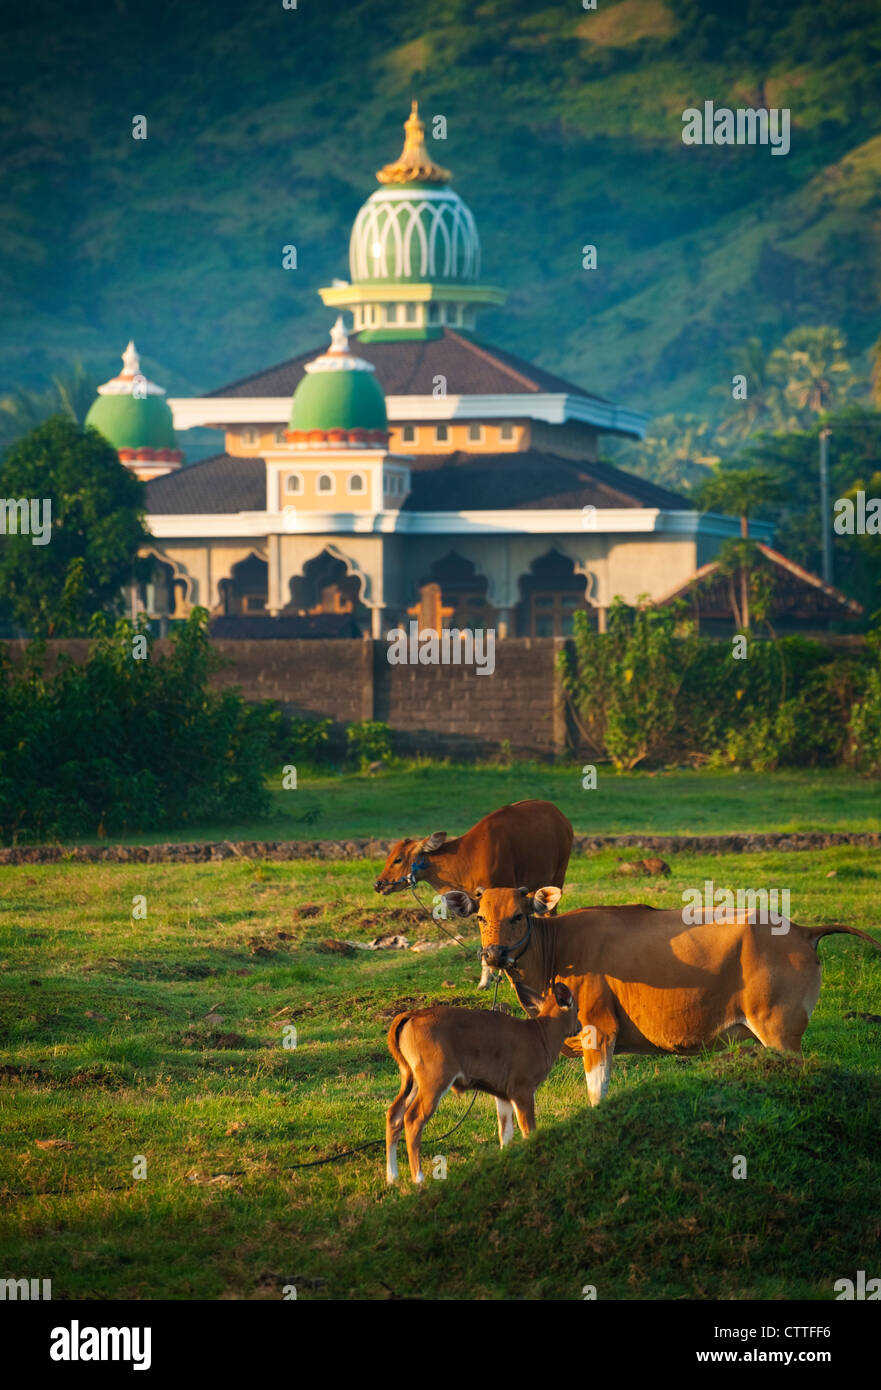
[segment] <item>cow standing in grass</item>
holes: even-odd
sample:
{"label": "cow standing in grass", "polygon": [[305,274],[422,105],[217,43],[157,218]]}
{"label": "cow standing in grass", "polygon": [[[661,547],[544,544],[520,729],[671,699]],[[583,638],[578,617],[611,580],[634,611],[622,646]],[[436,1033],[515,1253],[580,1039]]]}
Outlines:
{"label": "cow standing in grass", "polygon": [[[471,895],[488,888],[522,884],[532,892],[549,883],[562,890],[574,840],[573,826],[554,804],[544,800],[525,800],[501,808],[487,815],[463,835],[449,840],[445,831],[437,831],[426,837],[400,840],[393,845],[381,874],[374,883],[375,891],[385,896],[424,881],[439,893],[458,888]],[[491,979],[491,970],[484,959],[479,989],[487,988]]]}
{"label": "cow standing in grass", "polygon": [[684,924],[682,910],[662,910],[640,905],[581,909],[547,918],[561,896],[558,886],[546,886],[534,894],[511,888],[487,889],[478,897],[456,890],[445,895],[449,912],[462,917],[478,913],[483,961],[491,967],[504,969],[528,1013],[535,993],[543,994],[551,980],[562,979],[576,998],[582,1033],[565,1044],[564,1051],[582,1055],[590,1103],[596,1106],[606,1094],[614,1052],[694,1054],[729,1040],[755,1039],[767,1048],[797,1052],[820,993],[819,940],[829,934],[844,933],[859,937],[881,951],[881,945],[864,931],[838,924],[807,928],[781,917],[774,926],[756,921],[756,914],[719,911],[699,922]]}

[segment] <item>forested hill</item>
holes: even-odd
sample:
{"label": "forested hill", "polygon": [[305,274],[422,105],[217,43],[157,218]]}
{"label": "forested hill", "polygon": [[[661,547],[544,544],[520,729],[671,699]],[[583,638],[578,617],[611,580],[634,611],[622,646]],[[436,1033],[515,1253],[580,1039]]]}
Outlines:
{"label": "forested hill", "polygon": [[[704,411],[730,370],[731,350],[754,334],[770,348],[795,324],[828,322],[844,328],[855,356],[881,333],[881,9],[876,0],[663,0],[598,0],[598,10],[526,0],[437,0],[414,6],[391,0],[299,0],[295,10],[273,0],[81,0],[75,5],[39,0],[5,17],[0,56],[2,139],[0,394],[17,384],[37,386],[79,356],[100,381],[116,372],[125,342],[134,335],[146,370],[175,393],[209,389],[322,342],[330,322],[315,289],[347,274],[348,233],[357,208],[375,187],[374,170],[398,154],[411,96],[419,97],[429,134],[433,115],[447,117],[448,139],[428,144],[476,215],[484,249],[484,281],[509,288],[509,306],[481,317],[480,334],[635,409]],[[682,111],[707,100],[729,107],[760,105],[792,109],[791,151],[774,157],[768,147],[683,146]],[[282,270],[282,247],[297,245],[298,269]],[[585,243],[598,247],[598,269],[581,268]],[[147,116],[148,139],[132,140],[132,117]]]}

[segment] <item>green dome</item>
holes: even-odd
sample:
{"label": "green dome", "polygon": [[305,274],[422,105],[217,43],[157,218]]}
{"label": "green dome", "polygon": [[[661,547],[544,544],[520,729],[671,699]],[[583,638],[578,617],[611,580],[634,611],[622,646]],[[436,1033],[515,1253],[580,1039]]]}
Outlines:
{"label": "green dome", "polygon": [[140,398],[130,395],[99,395],[88,412],[85,423],[99,431],[117,450],[125,448],[151,448],[157,450],[177,450],[178,446],[174,429],[172,412],[168,404],[158,395],[150,395]]}
{"label": "green dome", "polygon": [[352,355],[348,347],[348,340],[340,316],[331,333],[331,349],[306,365],[305,374],[293,394],[289,429],[300,432],[344,430],[387,431],[387,417],[384,393],[376,379],[372,365]]}
{"label": "green dome", "polygon": [[305,376],[294,392],[289,428],[299,431],[346,429],[386,430],[387,426],[385,399],[381,388],[373,375],[359,370],[316,373]]}
{"label": "green dome", "polygon": [[394,187],[384,188],[372,194],[356,216],[350,239],[350,270],[352,282],[358,284],[383,282],[471,284],[478,280],[480,268],[480,242],[472,214],[461,198],[450,189],[411,184],[404,188]]}
{"label": "green dome", "polygon": [[475,283],[479,278],[480,244],[473,216],[459,195],[446,186],[453,175],[435,163],[425,148],[423,123],[418,116],[418,104],[414,99],[409,119],[405,124],[405,146],[399,158],[376,173],[382,187],[371,195],[356,217],[350,239],[350,271],[353,284],[408,282]]}

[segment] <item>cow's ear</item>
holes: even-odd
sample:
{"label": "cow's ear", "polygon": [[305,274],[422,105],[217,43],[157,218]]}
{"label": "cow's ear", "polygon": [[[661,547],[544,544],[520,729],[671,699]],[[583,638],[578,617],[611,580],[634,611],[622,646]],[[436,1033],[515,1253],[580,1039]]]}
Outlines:
{"label": "cow's ear", "polygon": [[557,1004],[562,1008],[569,1008],[573,1002],[573,997],[570,990],[566,984],[558,980],[553,986],[554,994]]}
{"label": "cow's ear", "polygon": [[536,914],[543,915],[552,911],[556,906],[562,895],[562,890],[555,886],[546,886],[536,891],[533,898],[533,909]]}
{"label": "cow's ear", "polygon": [[515,986],[516,992],[521,1005],[531,1014],[539,1012],[543,1002],[543,996],[538,992],[518,980]]}
{"label": "cow's ear", "polygon": [[455,916],[467,917],[474,914],[477,910],[477,903],[464,890],[456,889],[441,895],[447,907],[448,912]]}
{"label": "cow's ear", "polygon": [[434,832],[423,840],[419,847],[419,852],[432,852],[440,847],[447,840],[447,832],[442,832]]}

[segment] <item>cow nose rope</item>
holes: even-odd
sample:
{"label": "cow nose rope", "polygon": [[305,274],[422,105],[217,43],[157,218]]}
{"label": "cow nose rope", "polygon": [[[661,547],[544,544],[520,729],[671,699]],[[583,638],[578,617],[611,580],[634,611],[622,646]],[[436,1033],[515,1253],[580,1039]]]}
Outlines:
{"label": "cow nose rope", "polygon": [[435,918],[420,899],[416,891],[415,885],[410,883],[410,889],[419,907],[423,913],[432,923],[441,928],[467,957],[470,954],[462,945],[460,940],[446,929],[440,921]]}

